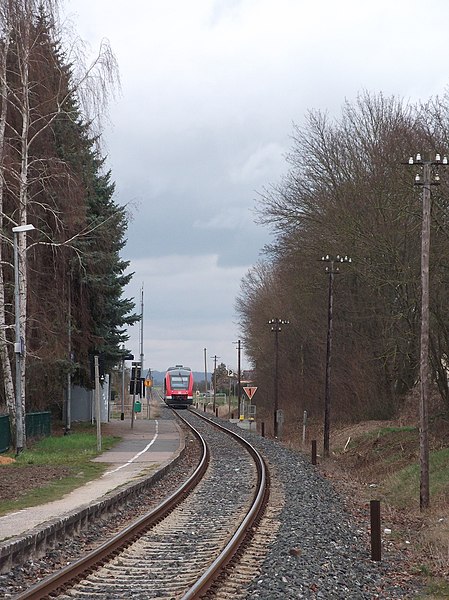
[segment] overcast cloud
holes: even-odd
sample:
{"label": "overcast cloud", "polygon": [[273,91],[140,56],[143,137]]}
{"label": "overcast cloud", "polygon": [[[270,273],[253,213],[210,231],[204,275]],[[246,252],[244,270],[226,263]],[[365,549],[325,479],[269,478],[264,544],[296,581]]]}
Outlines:
{"label": "overcast cloud", "polygon": [[[449,21],[449,1],[431,0],[425,5],[415,0],[363,2],[354,0],[312,2],[300,0],[149,0],[66,0],[64,12],[81,38],[88,42],[94,54],[103,38],[108,38],[119,63],[122,91],[110,108],[110,123],[103,136],[119,204],[129,204],[133,213],[123,258],[129,259],[135,276],[125,295],[135,298],[140,313],[140,287],[144,286],[144,343],[145,367],[162,371],[172,363],[183,363],[204,371],[204,347],[207,351],[209,371],[213,367],[212,355],[220,356],[219,360],[236,369],[235,343],[239,335],[234,307],[242,276],[259,258],[262,247],[270,241],[269,232],[254,223],[256,199],[263,189],[275,184],[287,170],[285,155],[290,148],[293,123],[301,124],[308,109],[320,109],[338,117],[345,99],[352,101],[361,90],[391,94],[413,101],[443,93],[449,81],[447,62],[447,25]],[[136,355],[140,354],[138,325],[130,329],[129,349]]]}

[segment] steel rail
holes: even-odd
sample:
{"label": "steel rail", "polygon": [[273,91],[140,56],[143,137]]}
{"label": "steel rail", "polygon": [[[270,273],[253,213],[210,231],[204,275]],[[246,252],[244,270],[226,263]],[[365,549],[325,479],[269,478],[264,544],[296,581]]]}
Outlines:
{"label": "steel rail", "polygon": [[72,582],[81,578],[82,574],[93,570],[108,560],[114,553],[130,544],[143,532],[165,517],[175,506],[179,504],[198,483],[202,478],[208,467],[210,456],[208,447],[200,433],[184,419],[180,417],[192,431],[200,442],[202,449],[201,459],[197,467],[190,477],[173,493],[156,507],[84,557],[74,562],[34,585],[27,590],[14,597],[14,600],[41,600]]}
{"label": "steel rail", "polygon": [[193,600],[199,598],[212,587],[226,565],[233,559],[245,540],[248,533],[251,527],[261,514],[265,505],[269,491],[268,475],[265,463],[258,451],[246,440],[236,433],[196,412],[192,411],[195,415],[231,435],[248,450],[255,461],[258,481],[254,498],[250,508],[242,522],[234,534],[218,556],[196,582],[181,598],[181,600]]}

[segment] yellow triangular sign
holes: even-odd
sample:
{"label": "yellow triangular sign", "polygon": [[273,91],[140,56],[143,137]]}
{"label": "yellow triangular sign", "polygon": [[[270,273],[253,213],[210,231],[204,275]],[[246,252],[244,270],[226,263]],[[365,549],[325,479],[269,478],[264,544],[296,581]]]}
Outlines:
{"label": "yellow triangular sign", "polygon": [[250,400],[251,400],[255,393],[257,389],[257,387],[243,387],[243,389]]}

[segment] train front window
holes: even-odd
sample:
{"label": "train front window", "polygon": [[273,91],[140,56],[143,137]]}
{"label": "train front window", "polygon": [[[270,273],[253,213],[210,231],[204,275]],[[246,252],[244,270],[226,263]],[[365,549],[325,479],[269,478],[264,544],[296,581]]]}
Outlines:
{"label": "train front window", "polygon": [[189,381],[189,377],[188,376],[176,375],[171,375],[170,377],[171,381],[171,385],[172,389],[186,389],[188,386]]}

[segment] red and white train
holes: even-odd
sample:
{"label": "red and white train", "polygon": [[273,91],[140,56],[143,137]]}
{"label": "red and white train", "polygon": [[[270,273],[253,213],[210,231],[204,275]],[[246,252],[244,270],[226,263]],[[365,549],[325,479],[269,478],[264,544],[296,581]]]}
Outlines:
{"label": "red and white train", "polygon": [[185,408],[192,405],[193,401],[193,387],[194,383],[193,376],[191,369],[182,365],[176,365],[176,366],[168,368],[164,378],[163,391],[165,403],[170,407]]}

